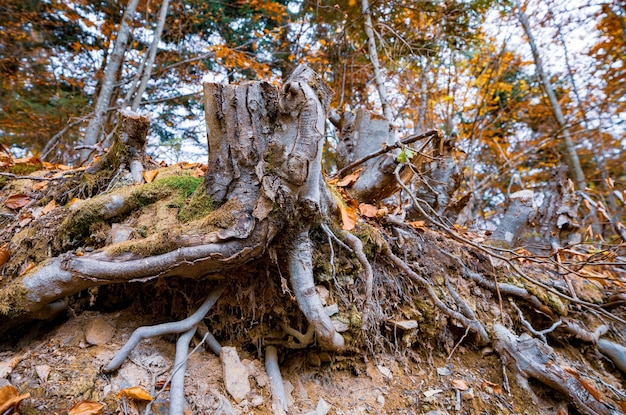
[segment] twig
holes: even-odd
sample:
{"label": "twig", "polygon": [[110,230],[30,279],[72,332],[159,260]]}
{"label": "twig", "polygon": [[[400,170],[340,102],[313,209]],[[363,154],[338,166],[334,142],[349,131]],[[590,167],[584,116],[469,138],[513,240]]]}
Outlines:
{"label": "twig", "polygon": [[73,172],[66,172],[61,175],[57,177],[49,177],[27,176],[21,176],[10,173],[0,172],[0,176],[11,177],[9,178],[18,179],[36,180],[47,181],[52,181],[65,179],[68,175],[73,174],[75,173]]}
{"label": "twig", "polygon": [[547,345],[547,340],[545,335],[554,331],[558,327],[562,324],[561,320],[556,321],[550,328],[544,330],[538,331],[532,327],[532,326],[524,317],[523,313],[514,301],[510,300],[509,302],[516,311],[521,322],[528,330],[530,332],[541,339]]}
{"label": "twig", "polygon": [[210,309],[217,301],[225,289],[224,287],[219,287],[214,289],[202,305],[189,317],[181,321],[165,323],[153,326],[143,326],[136,329],[127,342],[114,357],[104,370],[106,372],[111,372],[117,370],[130,353],[139,343],[143,339],[173,333],[179,333],[186,332],[197,325],[203,319]]}
{"label": "twig", "polygon": [[425,133],[416,135],[412,135],[402,140],[390,145],[385,146],[379,150],[361,158],[351,163],[333,174],[331,178],[341,177],[343,174],[357,166],[371,159],[403,146],[426,138],[439,137],[441,135],[439,130],[431,130]]}
{"label": "twig", "polygon": [[349,246],[353,249],[356,256],[363,268],[365,275],[365,295],[364,316],[362,324],[362,329],[367,329],[371,319],[372,298],[373,284],[373,270],[363,250],[363,245],[360,239],[348,232],[344,232],[343,236],[344,236]]}

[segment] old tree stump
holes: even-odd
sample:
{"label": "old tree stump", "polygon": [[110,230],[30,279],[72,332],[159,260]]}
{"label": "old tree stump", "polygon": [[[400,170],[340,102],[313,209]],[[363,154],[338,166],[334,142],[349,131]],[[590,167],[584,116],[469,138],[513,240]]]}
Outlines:
{"label": "old tree stump", "polygon": [[[524,389],[532,378],[560,392],[564,400],[584,414],[612,414],[622,398],[617,392],[579,396],[585,385],[580,376],[557,365],[559,357],[546,342],[548,335],[569,336],[591,344],[621,371],[626,367],[625,346],[606,335],[625,321],[596,304],[572,297],[553,281],[562,277],[556,272],[527,270],[496,247],[475,242],[450,228],[446,214],[454,210],[451,201],[459,182],[445,141],[436,130],[378,148],[351,192],[326,183],[322,174],[322,144],[331,91],[311,68],[299,66],[280,88],[264,81],[236,85],[204,84],[204,98],[208,143],[208,162],[203,180],[179,165],[158,169],[157,177],[141,174],[153,169],[144,153],[149,118],[122,112],[110,152],[88,168],[48,179],[59,183],[32,191],[33,204],[57,207],[27,223],[17,218],[0,231],[0,248],[7,250],[0,287],[0,335],[36,320],[45,320],[66,312],[85,298],[124,296],[127,284],[153,281],[154,302],[167,303],[172,291],[169,281],[197,282],[195,295],[182,310],[172,310],[172,322],[138,328],[102,371],[115,372],[143,338],[179,332],[170,396],[170,414],[184,413],[184,373],[190,339],[198,329],[213,351],[219,354],[221,347],[210,331],[220,329],[223,336],[248,336],[247,341],[265,349],[266,371],[270,374],[275,414],[288,411],[278,366],[278,352],[312,346],[334,353],[373,354],[377,351],[440,343],[451,356],[462,342],[476,349],[491,344]],[[401,161],[385,152],[425,139],[432,140],[428,175],[420,173],[418,161]],[[353,232],[342,229],[340,217],[356,213],[353,198],[380,204],[377,213],[364,215]],[[405,223],[402,212],[387,212],[380,200],[401,191],[412,204],[414,218],[425,220]],[[255,325],[239,331],[231,328],[255,314]],[[317,294],[320,287],[331,291],[334,309]],[[573,305],[592,311],[572,319]],[[524,327],[543,342],[516,335]],[[409,188],[412,177],[418,177],[425,185]],[[532,329],[537,322],[550,326],[549,331]],[[32,178],[9,186],[32,186]],[[428,141],[420,146],[420,157],[428,151]],[[353,163],[364,155],[358,153],[345,162]],[[235,308],[241,319],[228,315]]]}

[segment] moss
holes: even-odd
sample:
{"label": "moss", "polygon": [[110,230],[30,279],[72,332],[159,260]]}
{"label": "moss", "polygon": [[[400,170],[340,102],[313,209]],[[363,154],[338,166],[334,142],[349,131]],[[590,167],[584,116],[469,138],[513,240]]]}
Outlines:
{"label": "moss", "polygon": [[14,318],[24,313],[25,310],[22,304],[22,300],[29,291],[20,283],[15,283],[3,288],[0,292],[0,315],[6,316],[8,318]]}
{"label": "moss", "polygon": [[181,207],[178,216],[181,221],[185,223],[202,218],[215,210],[215,204],[211,197],[206,195],[206,191],[204,186],[198,186],[191,196],[191,197],[185,205]]}

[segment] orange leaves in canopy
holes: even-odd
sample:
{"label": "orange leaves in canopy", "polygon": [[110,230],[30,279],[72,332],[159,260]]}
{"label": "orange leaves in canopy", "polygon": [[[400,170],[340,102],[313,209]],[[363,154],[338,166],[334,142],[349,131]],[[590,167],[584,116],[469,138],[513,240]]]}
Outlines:
{"label": "orange leaves in canopy", "polygon": [[224,45],[216,45],[211,47],[211,49],[215,54],[216,60],[227,69],[235,69],[233,68],[241,69],[243,68],[253,70],[258,77],[269,75],[270,71],[269,65],[260,63],[255,59],[240,51],[235,50]]}

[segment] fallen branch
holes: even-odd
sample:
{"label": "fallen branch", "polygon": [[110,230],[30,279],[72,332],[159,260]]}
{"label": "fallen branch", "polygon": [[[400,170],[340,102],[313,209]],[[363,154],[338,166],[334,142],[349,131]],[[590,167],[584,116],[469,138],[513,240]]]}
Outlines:
{"label": "fallen branch", "polygon": [[564,395],[583,415],[611,415],[616,414],[605,404],[597,400],[574,375],[560,366],[556,355],[550,346],[525,334],[518,337],[501,324],[494,324],[494,347],[503,361],[517,377],[519,383],[529,394],[534,395],[528,383],[528,379],[532,378],[554,389]]}
{"label": "fallen branch", "polygon": [[431,130],[422,134],[412,135],[402,140],[390,145],[385,146],[379,150],[361,158],[351,163],[330,176],[332,178],[336,178],[340,177],[347,172],[371,159],[399,148],[412,143],[426,138],[431,139],[434,137],[440,137],[441,134],[439,130]]}

